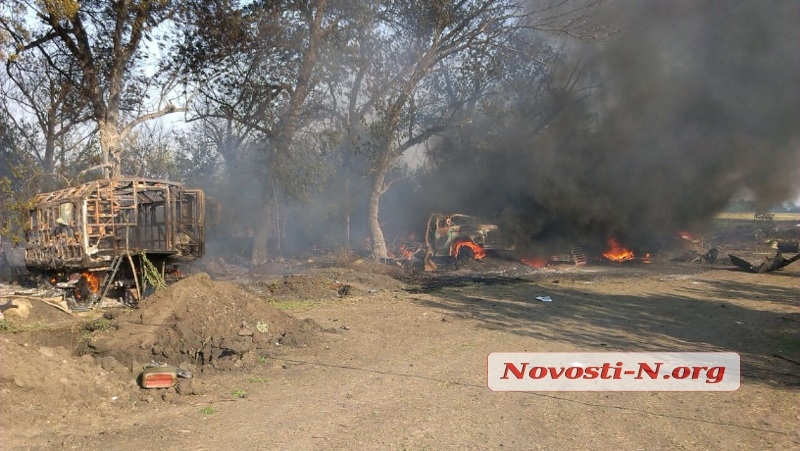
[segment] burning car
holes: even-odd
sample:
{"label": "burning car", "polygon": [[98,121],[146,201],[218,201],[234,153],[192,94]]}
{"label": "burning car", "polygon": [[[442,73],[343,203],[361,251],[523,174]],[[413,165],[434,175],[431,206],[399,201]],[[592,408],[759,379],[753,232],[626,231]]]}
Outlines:
{"label": "burning car", "polygon": [[467,259],[471,258],[480,260],[485,257],[487,251],[500,251],[513,250],[514,246],[508,242],[503,236],[497,225],[485,222],[473,216],[461,214],[436,214],[431,215],[428,221],[425,236],[425,242],[427,249],[427,257],[438,257],[447,256],[459,259]]}
{"label": "burning car", "polygon": [[205,204],[203,190],[185,188],[178,183],[140,178],[121,178],[100,180],[69,188],[37,195],[30,213],[26,234],[25,265],[32,272],[44,275],[50,282],[65,289],[69,307],[87,308],[96,304],[109,292],[138,301],[149,286],[159,285],[171,274],[179,274],[178,264],[201,257],[204,253],[205,230],[204,226]]}

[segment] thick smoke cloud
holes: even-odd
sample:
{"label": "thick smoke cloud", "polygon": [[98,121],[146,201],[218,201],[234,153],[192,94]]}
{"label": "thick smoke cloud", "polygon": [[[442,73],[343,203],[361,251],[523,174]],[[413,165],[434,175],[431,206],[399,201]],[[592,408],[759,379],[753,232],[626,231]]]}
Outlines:
{"label": "thick smoke cloud", "polygon": [[[438,188],[428,188],[438,210],[457,209],[501,217],[504,226],[526,242],[555,244],[596,242],[612,235],[643,244],[657,235],[687,227],[699,227],[729,202],[735,193],[748,188],[764,206],[792,198],[796,194],[800,175],[800,44],[800,2],[705,1],[636,1],[614,2],[594,18],[602,23],[617,21],[623,31],[607,39],[579,44],[581,57],[565,65],[566,75],[579,63],[583,85],[591,90],[570,94],[561,91],[546,97],[532,95],[501,122],[489,116],[443,143],[438,150],[443,155],[462,155],[437,174]],[[566,77],[554,80],[554,86],[564,85]],[[559,113],[542,123],[550,110]],[[592,94],[578,102],[587,91]]]}

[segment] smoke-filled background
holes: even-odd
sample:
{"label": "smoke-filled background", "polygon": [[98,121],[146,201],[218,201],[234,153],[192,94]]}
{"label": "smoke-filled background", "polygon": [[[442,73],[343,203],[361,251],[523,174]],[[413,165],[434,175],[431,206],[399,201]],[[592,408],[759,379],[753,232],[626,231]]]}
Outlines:
{"label": "smoke-filled background", "polygon": [[627,1],[607,5],[595,19],[603,23],[618,22],[621,32],[600,41],[568,43],[571,55],[550,82],[548,97],[522,92],[512,93],[513,112],[500,120],[487,115],[442,141],[432,154],[440,156],[440,171],[424,184],[435,209],[466,211],[501,217],[503,225],[525,243],[580,243],[615,235],[629,242],[643,242],[657,235],[686,227],[699,228],[741,192],[748,192],[763,206],[795,198],[800,177],[800,6],[799,2]]}

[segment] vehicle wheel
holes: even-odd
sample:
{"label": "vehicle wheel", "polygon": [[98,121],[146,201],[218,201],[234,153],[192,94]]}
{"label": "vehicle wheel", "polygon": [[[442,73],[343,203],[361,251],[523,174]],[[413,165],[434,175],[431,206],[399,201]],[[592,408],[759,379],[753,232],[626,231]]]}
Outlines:
{"label": "vehicle wheel", "polygon": [[470,260],[474,258],[474,253],[472,249],[466,246],[462,246],[458,249],[458,253],[455,257],[457,261],[461,262]]}
{"label": "vehicle wheel", "polygon": [[703,257],[706,262],[710,264],[715,264],[718,259],[719,254],[719,250],[716,248],[712,248]]}
{"label": "vehicle wheel", "polygon": [[90,296],[92,293],[88,282],[84,276],[82,276],[73,289],[73,296],[77,303],[84,305],[89,304],[90,300]]}

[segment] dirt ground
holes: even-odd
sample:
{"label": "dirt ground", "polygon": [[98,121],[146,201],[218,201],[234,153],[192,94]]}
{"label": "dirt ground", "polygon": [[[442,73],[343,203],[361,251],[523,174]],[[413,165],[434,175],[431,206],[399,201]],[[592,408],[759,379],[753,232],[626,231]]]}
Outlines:
{"label": "dirt ground", "polygon": [[[114,309],[70,315],[31,296],[14,298],[20,287],[5,285],[0,304],[16,298],[22,307],[5,310],[4,330],[0,335],[0,441],[3,449],[194,449],[590,449],[800,449],[800,262],[769,274],[747,273],[722,262],[711,264],[656,258],[650,265],[639,261],[531,268],[510,260],[486,259],[428,274],[365,260],[326,260],[271,264],[249,270],[212,259],[195,266],[194,274],[146,299],[137,309]],[[496,392],[487,389],[486,355],[502,351],[735,351],[742,356],[742,385],[736,392]],[[141,389],[136,382],[143,366],[150,361],[169,363],[191,371],[193,377],[170,389]],[[551,304],[535,300],[543,294],[553,298]],[[743,256],[757,261],[758,248]]]}

